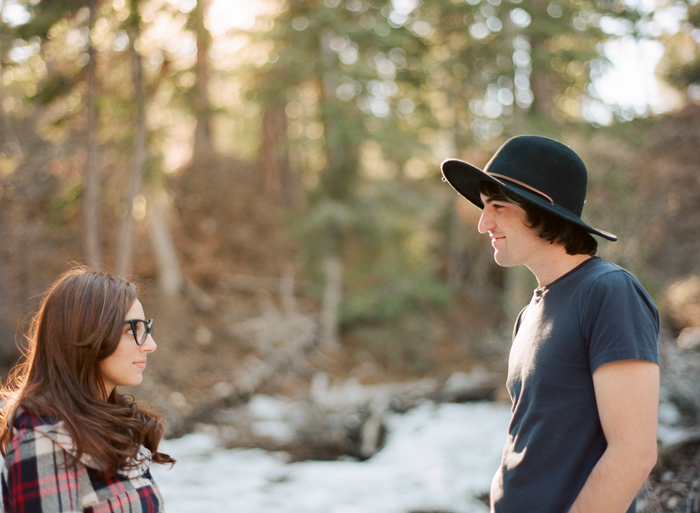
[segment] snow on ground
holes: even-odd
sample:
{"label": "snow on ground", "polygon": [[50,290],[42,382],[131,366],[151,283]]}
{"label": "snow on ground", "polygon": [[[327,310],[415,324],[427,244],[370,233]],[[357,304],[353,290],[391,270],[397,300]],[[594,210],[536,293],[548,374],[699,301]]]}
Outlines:
{"label": "snow on ground", "polygon": [[163,441],[161,448],[179,461],[174,467],[152,465],[153,473],[164,497],[167,513],[230,512],[259,513],[406,513],[414,511],[447,511],[455,513],[475,513],[489,511],[475,496],[488,491],[491,479],[498,465],[510,415],[509,406],[489,403],[437,404],[428,403],[402,414],[393,414],[387,421],[388,435],[384,448],[366,462],[349,461],[285,463],[285,456],[256,449],[220,449],[215,438],[202,434],[191,434],[179,439]]}

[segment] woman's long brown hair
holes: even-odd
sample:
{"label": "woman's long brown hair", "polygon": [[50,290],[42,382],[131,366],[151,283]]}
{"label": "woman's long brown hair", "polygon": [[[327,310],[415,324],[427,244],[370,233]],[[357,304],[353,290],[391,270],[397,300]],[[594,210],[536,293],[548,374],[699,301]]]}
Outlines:
{"label": "woman's long brown hair", "polygon": [[114,353],[121,339],[126,314],[137,297],[136,287],[125,280],[103,273],[76,268],[63,275],[50,287],[32,321],[28,338],[29,345],[24,360],[15,367],[6,385],[0,392],[3,408],[0,414],[0,451],[5,455],[13,434],[13,425],[20,407],[29,413],[61,419],[73,439],[77,452],[72,461],[74,465],[83,453],[90,455],[103,466],[102,477],[110,477],[118,471],[135,466],[141,444],[152,452],[152,460],[157,463],[175,463],[171,456],[156,451],[165,431],[163,418],[130,396],[121,394],[115,389],[107,399],[99,362]]}

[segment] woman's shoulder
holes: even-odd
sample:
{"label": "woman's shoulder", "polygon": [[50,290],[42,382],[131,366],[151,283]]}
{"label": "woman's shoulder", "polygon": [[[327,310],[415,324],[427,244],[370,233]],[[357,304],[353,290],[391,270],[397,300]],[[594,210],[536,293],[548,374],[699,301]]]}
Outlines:
{"label": "woman's shoulder", "polygon": [[60,420],[53,416],[39,414],[24,408],[22,406],[18,406],[14,422],[14,429],[34,429],[41,426],[57,424]]}
{"label": "woman's shoulder", "polygon": [[[14,431],[12,440],[9,445],[7,458],[20,460],[48,456],[52,460],[57,453],[61,453],[61,459],[73,459],[77,457],[77,461],[90,469],[101,471],[105,466],[89,453],[78,451],[77,445],[66,426],[64,421],[54,417],[37,415],[20,409],[14,423]],[[138,451],[137,457],[130,460],[126,468],[117,471],[122,477],[133,478],[144,474],[149,470],[151,461],[151,451],[141,444]]]}
{"label": "woman's shoulder", "polygon": [[37,436],[41,437],[60,429],[61,421],[57,418],[50,416],[43,416],[27,411],[20,407],[17,411],[13,425],[13,437],[32,438]]}
{"label": "woman's shoulder", "polygon": [[6,467],[10,465],[24,465],[24,462],[34,461],[38,466],[41,462],[63,460],[62,449],[53,442],[45,433],[58,423],[57,419],[35,415],[31,413],[19,410],[13,424],[13,432],[12,437],[7,447],[4,463]]}
{"label": "woman's shoulder", "polygon": [[11,442],[9,452],[12,447],[20,451],[19,457],[22,459],[35,457],[42,458],[49,454],[52,460],[59,453],[62,459],[73,459],[77,457],[77,461],[89,468],[101,471],[102,467],[90,454],[79,452],[73,437],[67,428],[64,421],[54,417],[37,415],[20,409],[14,424],[13,442]]}

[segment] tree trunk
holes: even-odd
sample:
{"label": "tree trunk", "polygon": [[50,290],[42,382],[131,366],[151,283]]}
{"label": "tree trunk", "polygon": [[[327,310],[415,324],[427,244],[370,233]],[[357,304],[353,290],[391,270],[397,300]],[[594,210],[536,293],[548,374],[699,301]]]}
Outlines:
{"label": "tree trunk", "polygon": [[327,164],[323,180],[326,195],[334,200],[343,202],[347,200],[355,186],[359,166],[358,145],[352,139],[352,132],[344,127],[343,113],[339,105],[340,101],[334,96],[338,81],[338,72],[333,69],[336,57],[330,45],[333,34],[329,29],[321,33],[320,54],[324,69],[321,79],[321,114],[326,144]]}
{"label": "tree trunk", "polygon": [[[13,131],[10,121],[6,115],[1,104],[0,105],[0,152],[13,159],[12,165],[14,170],[22,162],[24,157],[19,140]],[[0,102],[5,98],[4,79],[6,56],[11,47],[8,41],[4,37],[0,41]],[[8,30],[7,26],[2,20],[4,9],[6,2],[3,2],[0,6],[0,31],[4,31]]]}
{"label": "tree trunk", "polygon": [[[97,119],[96,91],[97,87],[96,80],[96,50],[90,40],[88,52],[89,60],[87,67],[87,156],[84,173],[84,188],[85,192],[84,207],[85,247],[88,264],[95,269],[100,269],[102,265],[100,214],[100,181],[98,160]],[[90,0],[89,4],[90,14],[89,23],[90,31],[92,31],[96,20],[97,0]]]}
{"label": "tree trunk", "polygon": [[0,209],[0,240],[4,241],[0,249],[0,307],[0,345],[0,358],[16,350],[14,335],[17,328],[12,326],[14,323],[13,310],[9,305],[16,304],[10,293],[10,285],[8,265],[9,260],[8,255],[8,245],[15,246],[11,242],[11,231],[7,228],[8,224],[3,211]]}
{"label": "tree trunk", "polygon": [[183,289],[184,281],[177,254],[171,234],[167,212],[169,208],[167,192],[157,187],[149,193],[148,201],[150,216],[150,236],[157,262],[160,290],[166,296],[175,296]]}
{"label": "tree trunk", "polygon": [[193,12],[197,44],[197,53],[196,70],[197,78],[194,104],[196,119],[196,124],[193,151],[193,160],[207,159],[211,157],[213,149],[211,130],[211,112],[208,98],[209,72],[208,52],[210,45],[211,37],[205,25],[205,17],[211,0],[197,0],[197,5]]}
{"label": "tree trunk", "polygon": [[126,202],[126,212],[122,221],[117,249],[116,269],[117,275],[124,276],[131,272],[133,249],[133,231],[134,223],[132,214],[133,208],[133,202],[140,190],[148,152],[145,107],[146,98],[144,89],[141,57],[135,49],[135,40],[138,36],[138,29],[130,35],[130,45],[132,76],[137,114],[132,166]]}
{"label": "tree trunk", "polygon": [[557,93],[557,81],[551,70],[541,64],[535,64],[538,57],[546,52],[544,46],[546,42],[542,40],[534,40],[532,43],[532,55],[533,67],[531,77],[531,88],[534,98],[531,108],[531,112],[536,115],[553,121],[557,121],[557,110],[555,102],[555,98]]}
{"label": "tree trunk", "polygon": [[[351,194],[357,174],[358,160],[358,151],[356,146],[343,130],[342,121],[335,96],[335,92],[338,80],[337,73],[333,68],[335,58],[330,45],[332,34],[329,29],[321,33],[320,48],[321,61],[324,67],[320,85],[321,91],[321,114],[326,142],[327,162],[322,186],[324,195],[331,201],[342,203],[347,201]],[[342,297],[342,263],[340,258],[343,235],[340,227],[333,223],[326,227],[323,244],[325,253],[324,268],[326,280],[321,317],[322,340],[327,348],[338,349],[338,310]]]}
{"label": "tree trunk", "polygon": [[[9,139],[10,130],[9,129],[9,122],[5,113],[1,103],[0,104],[0,150],[4,148]],[[0,48],[0,102],[4,99],[5,95],[4,84],[5,54],[6,52],[5,45],[0,42],[3,45]],[[4,3],[0,8],[0,30],[5,30],[4,23],[2,22],[2,18]]]}
{"label": "tree trunk", "polygon": [[451,201],[450,217],[447,246],[447,267],[448,281],[454,290],[461,290],[464,274],[465,262],[467,255],[465,248],[465,228],[460,221],[455,203]]}
{"label": "tree trunk", "polygon": [[326,348],[334,350],[339,347],[339,329],[338,312],[342,296],[342,264],[339,258],[332,256],[328,256],[324,262],[324,268],[326,280],[322,305],[321,320],[320,322],[322,343]]}
{"label": "tree trunk", "polygon": [[287,121],[284,105],[265,108],[262,117],[262,124],[261,143],[258,166],[262,175],[265,191],[273,199],[283,201],[285,205],[293,207],[299,205],[299,191],[296,179],[292,172],[286,143]]}

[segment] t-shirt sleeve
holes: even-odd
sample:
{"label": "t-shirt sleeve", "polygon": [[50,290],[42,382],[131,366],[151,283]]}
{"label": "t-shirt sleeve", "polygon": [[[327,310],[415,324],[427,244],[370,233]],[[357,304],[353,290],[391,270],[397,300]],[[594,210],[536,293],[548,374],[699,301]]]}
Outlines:
{"label": "t-shirt sleeve", "polygon": [[591,373],[595,371],[600,365],[614,361],[631,359],[644,360],[659,363],[658,353],[659,319],[658,310],[639,282],[623,269],[605,274],[594,282],[587,296],[582,318],[583,328],[587,336],[589,361]]}

